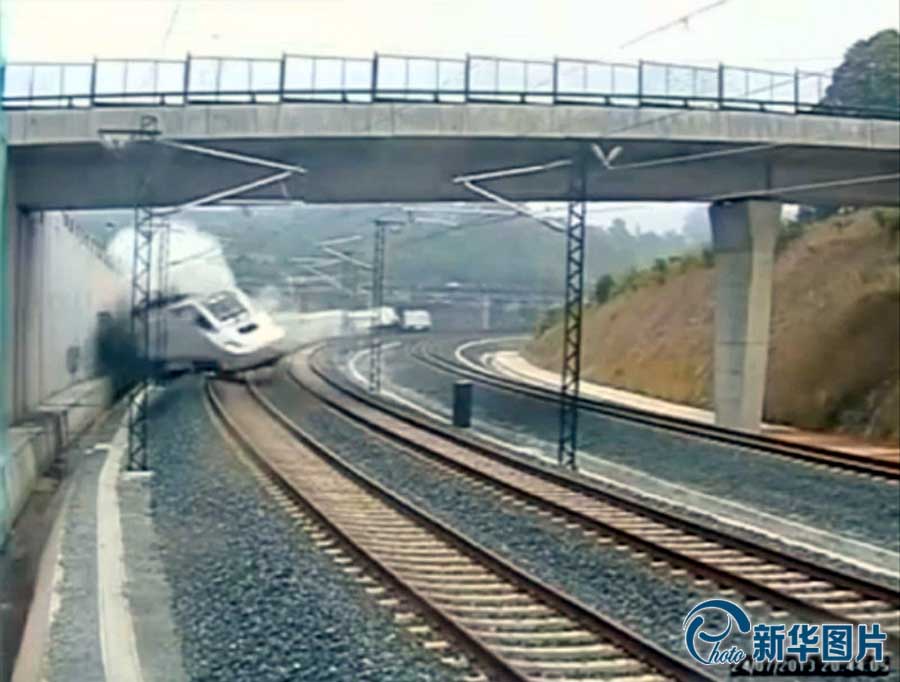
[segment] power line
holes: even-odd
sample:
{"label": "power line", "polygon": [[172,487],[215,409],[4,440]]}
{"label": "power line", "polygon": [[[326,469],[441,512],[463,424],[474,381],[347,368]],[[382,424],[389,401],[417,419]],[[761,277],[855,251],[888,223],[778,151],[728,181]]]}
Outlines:
{"label": "power line", "polygon": [[177,20],[182,4],[182,0],[176,0],[166,32],[164,35],[162,49],[164,54],[166,46],[176,24]]}
{"label": "power line", "polygon": [[665,31],[673,27],[680,25],[687,25],[690,19],[716,8],[726,4],[730,0],[716,0],[716,1],[699,8],[657,27],[643,33],[634,38],[627,41],[619,46],[619,49],[623,49],[639,42],[651,36]]}

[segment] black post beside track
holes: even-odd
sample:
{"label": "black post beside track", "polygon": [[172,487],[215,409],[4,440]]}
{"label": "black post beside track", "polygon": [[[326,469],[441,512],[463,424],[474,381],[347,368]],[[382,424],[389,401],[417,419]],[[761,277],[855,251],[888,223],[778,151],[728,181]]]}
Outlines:
{"label": "black post beside track", "polygon": [[[575,475],[558,468],[553,469],[523,459],[476,438],[428,420],[382,400],[378,400],[331,376],[319,364],[324,346],[312,351],[310,370],[326,384],[344,394],[416,428],[433,434],[523,472],[583,494],[606,501],[621,508],[683,531],[806,574],[812,578],[830,582],[835,586],[856,591],[865,596],[884,601],[900,609],[900,593],[891,588],[792,556],[759,544],[643,505],[594,486]],[[766,601],[814,618],[834,618],[831,614],[788,595],[666,549],[630,533],[604,526],[603,531],[612,533],[630,545],[637,546],[687,568],[694,573],[734,587]],[[293,381],[340,413],[387,437],[423,454],[438,457],[443,464],[456,466],[435,453],[426,453],[420,445],[357,415],[349,408],[307,386],[292,370],[289,375]],[[543,498],[533,497],[532,502],[572,518],[581,524],[602,525],[594,519],[587,519],[567,507],[555,506]],[[509,492],[528,497],[520,488],[509,487]],[[475,470],[466,470],[470,474],[486,479],[485,473]],[[503,484],[490,477],[491,482],[498,486]]]}
{"label": "black post beside track", "polygon": [[[601,414],[607,417],[640,424],[684,435],[786,457],[834,467],[894,480],[900,480],[900,462],[878,461],[865,456],[814,445],[790,443],[776,437],[736,430],[712,424],[705,424],[679,417],[654,413],[649,411],[582,396],[579,400],[579,409]],[[474,381],[510,392],[529,396],[548,402],[558,402],[558,393],[552,389],[504,377],[486,370],[478,370],[438,355],[424,344],[420,344],[411,352],[412,356],[421,362],[449,374],[460,375]]]}
{"label": "black post beside track", "polygon": [[411,601],[425,618],[453,637],[454,641],[487,671],[505,680],[528,682],[526,678],[508,666],[498,657],[494,655],[464,629],[459,627],[444,613],[409,587],[400,577],[355,542],[324,514],[295,489],[288,480],[274,468],[228,415],[211,382],[207,381],[205,385],[207,399],[218,417],[243,450],[274,484],[296,504],[320,523],[337,539],[340,546],[378,576],[385,583]]}
{"label": "black post beside track", "polygon": [[[590,631],[611,642],[635,658],[656,669],[659,673],[677,680],[712,682],[718,679],[707,671],[667,652],[628,628],[522,570],[482,545],[466,537],[413,503],[389,490],[329,449],[295,424],[248,382],[247,389],[268,414],[294,435],[299,442],[325,460],[335,470],[476,562],[488,568]],[[441,609],[420,596],[403,581],[345,535],[320,512],[314,509],[274,470],[228,417],[209,384],[207,392],[215,409],[248,451],[292,498],[297,500],[348,546],[353,554],[360,557],[404,595],[411,594],[414,602],[443,627],[449,629],[476,660],[503,680],[530,680],[505,663],[464,628],[455,624]]]}

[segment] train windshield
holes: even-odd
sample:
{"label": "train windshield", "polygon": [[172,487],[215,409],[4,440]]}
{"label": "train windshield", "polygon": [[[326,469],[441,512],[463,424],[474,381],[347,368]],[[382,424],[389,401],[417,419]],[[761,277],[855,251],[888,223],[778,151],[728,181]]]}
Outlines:
{"label": "train windshield", "polygon": [[247,312],[246,308],[239,300],[233,292],[225,291],[211,296],[204,301],[204,305],[217,320],[224,321],[231,319]]}

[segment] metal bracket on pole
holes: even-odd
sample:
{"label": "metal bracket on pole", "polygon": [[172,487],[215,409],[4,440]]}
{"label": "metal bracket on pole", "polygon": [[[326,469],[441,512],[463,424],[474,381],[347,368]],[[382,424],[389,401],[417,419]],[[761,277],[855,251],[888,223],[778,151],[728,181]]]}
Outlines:
{"label": "metal bracket on pole", "polygon": [[[587,199],[586,176],[588,150],[595,155],[608,170],[612,170],[611,163],[621,151],[619,147],[607,153],[596,143],[573,158],[559,159],[546,163],[454,177],[454,182],[479,195],[518,213],[532,218],[554,231],[566,234],[566,259],[564,307],[563,357],[560,396],[558,455],[559,465],[576,469],[578,403],[580,383],[585,241]],[[541,216],[529,207],[509,200],[476,184],[478,182],[544,172],[567,167],[570,173],[569,200],[565,226],[555,219]]]}
{"label": "metal bracket on pole", "polygon": [[150,172],[141,168],[137,181],[134,212],[134,238],[131,289],[131,331],[137,358],[137,381],[129,401],[128,420],[128,469],[145,471],[148,467],[149,420],[149,392],[154,373],[151,357],[162,357],[167,341],[167,331],[162,321],[151,331],[150,312],[154,263],[154,247],[158,249],[157,280],[158,297],[164,296],[168,267],[168,221],[163,218],[185,209],[226,201],[260,188],[284,181],[295,175],[304,175],[307,171],[302,166],[162,138],[157,117],[150,115],[140,116],[138,129],[99,129],[98,134],[103,145],[116,153],[132,142],[152,143],[181,151],[273,170],[270,175],[190,200],[178,206],[153,209],[149,205],[152,201],[149,196]]}
{"label": "metal bracket on pole", "polygon": [[[138,375],[136,385],[130,397],[128,411],[128,450],[127,465],[129,470],[146,470],[149,433],[148,412],[149,407],[151,331],[149,308],[152,294],[153,248],[154,232],[159,225],[152,210],[143,204],[148,184],[147,172],[141,171],[137,179],[136,198],[134,210],[134,236],[131,281],[131,310],[130,329],[135,345]],[[155,117],[141,118],[140,132],[152,140],[159,132]]]}
{"label": "metal bracket on pole", "polygon": [[371,300],[372,316],[369,337],[369,391],[373,393],[379,393],[381,388],[382,353],[381,324],[381,309],[383,305],[386,239],[386,222],[376,219],[375,226],[373,250]]}
{"label": "metal bracket on pole", "polygon": [[558,461],[560,465],[576,470],[578,406],[580,382],[585,248],[586,203],[586,164],[582,161],[571,167],[570,198],[568,206],[566,230],[566,259],[563,337],[563,354],[560,402]]}

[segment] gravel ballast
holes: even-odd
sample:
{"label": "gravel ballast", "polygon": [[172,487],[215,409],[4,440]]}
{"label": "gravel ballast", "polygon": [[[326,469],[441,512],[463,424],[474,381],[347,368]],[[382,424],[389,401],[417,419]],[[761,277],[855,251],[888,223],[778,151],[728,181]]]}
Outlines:
{"label": "gravel ballast", "polygon": [[[302,428],[306,429],[331,449],[391,489],[406,497],[458,530],[544,580],[627,625],[679,655],[685,656],[682,639],[682,622],[689,609],[700,600],[718,594],[714,585],[700,591],[687,579],[674,577],[664,569],[653,569],[649,562],[611,544],[602,544],[579,529],[571,529],[521,507],[505,504],[497,494],[489,494],[466,479],[449,475],[441,469],[371,436],[364,429],[341,418],[320,404],[305,399],[298,408],[297,387],[284,378],[261,387],[264,394]],[[756,611],[757,618],[766,613]]]}
{"label": "gravel ballast", "polygon": [[439,655],[420,647],[405,630],[394,624],[391,611],[377,606],[359,583],[313,545],[310,537],[272,500],[246,466],[235,458],[204,406],[201,379],[185,379],[171,386],[153,407],[150,457],[157,472],[152,481],[152,513],[171,589],[176,627],[181,640],[185,667],[192,680],[266,682],[304,680],[344,682],[350,680],[443,681],[461,678],[462,674],[441,663]]}
{"label": "gravel ballast", "polygon": [[[579,449],[584,470],[592,470],[592,459],[599,464],[619,466],[717,498],[895,552],[900,551],[900,497],[896,484],[822,467],[814,467],[788,459],[683,436],[583,411],[579,413]],[[559,418],[557,406],[549,402],[476,383],[473,404],[474,425],[491,435],[538,452],[555,452]],[[405,346],[385,352],[385,375],[387,388],[444,416],[450,415],[453,377],[411,358]],[[438,348],[442,354],[452,358],[451,343]],[[610,473],[607,467],[597,473]]]}

